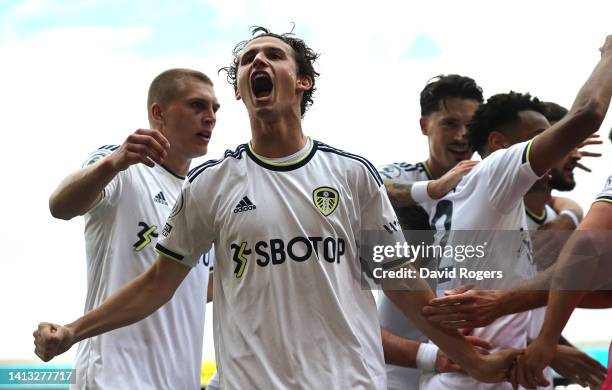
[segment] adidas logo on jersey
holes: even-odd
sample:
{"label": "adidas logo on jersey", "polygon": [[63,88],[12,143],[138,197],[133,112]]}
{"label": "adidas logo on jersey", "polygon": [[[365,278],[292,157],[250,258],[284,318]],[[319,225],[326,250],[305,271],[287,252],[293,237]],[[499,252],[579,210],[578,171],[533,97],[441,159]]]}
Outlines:
{"label": "adidas logo on jersey", "polygon": [[238,203],[233,211],[233,213],[237,213],[256,209],[256,206],[251,202],[247,196],[246,196]]}
{"label": "adidas logo on jersey", "polygon": [[168,206],[168,203],[162,191],[161,191],[154,197],[154,201],[161,204]]}

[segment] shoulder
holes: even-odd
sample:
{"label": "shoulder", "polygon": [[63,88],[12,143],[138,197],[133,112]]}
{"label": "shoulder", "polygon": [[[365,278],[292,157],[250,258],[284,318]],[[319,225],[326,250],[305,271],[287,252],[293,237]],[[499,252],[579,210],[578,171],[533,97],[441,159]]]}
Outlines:
{"label": "shoulder", "polygon": [[342,163],[344,168],[348,170],[362,171],[368,174],[377,184],[379,186],[383,184],[382,180],[378,172],[372,163],[366,158],[334,147],[326,144],[319,141],[315,141],[318,150],[325,158],[329,158]]}
{"label": "shoulder", "polygon": [[91,153],[89,155],[83,166],[87,166],[92,164],[112,153],[114,151],[119,148],[119,145],[103,145]]}
{"label": "shoulder", "polygon": [[202,180],[209,175],[214,174],[220,171],[224,171],[227,169],[232,169],[236,161],[243,159],[246,152],[247,144],[242,144],[233,150],[226,150],[220,159],[213,160],[209,160],[197,166],[190,170],[187,176],[187,180],[190,184],[197,180]]}
{"label": "shoulder", "polygon": [[378,170],[383,179],[400,179],[412,181],[426,180],[429,179],[429,175],[425,166],[422,162],[415,163],[415,164],[404,162],[400,162],[398,163],[386,164],[378,167]]}

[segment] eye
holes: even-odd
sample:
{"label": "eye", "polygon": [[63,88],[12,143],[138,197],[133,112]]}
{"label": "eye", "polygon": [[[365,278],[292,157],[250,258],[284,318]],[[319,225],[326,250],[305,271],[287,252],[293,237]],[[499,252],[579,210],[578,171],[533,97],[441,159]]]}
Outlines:
{"label": "eye", "polygon": [[251,62],[253,62],[252,61],[254,57],[254,53],[250,52],[248,52],[243,55],[240,62],[241,65],[245,65]]}
{"label": "eye", "polygon": [[203,110],[206,108],[206,104],[204,102],[198,101],[193,101],[195,102],[191,102],[190,105],[191,107],[197,110]]}

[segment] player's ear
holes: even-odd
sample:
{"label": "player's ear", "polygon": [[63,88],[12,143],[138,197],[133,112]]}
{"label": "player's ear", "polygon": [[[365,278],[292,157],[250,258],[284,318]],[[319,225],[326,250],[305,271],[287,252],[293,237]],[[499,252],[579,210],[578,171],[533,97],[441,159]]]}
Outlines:
{"label": "player's ear", "polygon": [[420,126],[422,134],[427,136],[428,134],[428,130],[429,118],[425,116],[422,116],[419,121]]}
{"label": "player's ear", "polygon": [[163,109],[160,103],[156,102],[151,105],[150,110],[151,117],[153,121],[162,122],[164,117]]}
{"label": "player's ear", "polygon": [[491,151],[492,152],[497,150],[506,148],[510,146],[510,144],[506,137],[503,133],[496,131],[494,131],[489,134],[488,139],[488,145]]}
{"label": "player's ear", "polygon": [[234,91],[236,100],[241,100],[241,98],[237,85],[234,85]]}
{"label": "player's ear", "polygon": [[297,81],[297,89],[299,92],[303,92],[307,91],[311,89],[313,85],[313,80],[311,76],[305,75],[303,76],[298,76]]}

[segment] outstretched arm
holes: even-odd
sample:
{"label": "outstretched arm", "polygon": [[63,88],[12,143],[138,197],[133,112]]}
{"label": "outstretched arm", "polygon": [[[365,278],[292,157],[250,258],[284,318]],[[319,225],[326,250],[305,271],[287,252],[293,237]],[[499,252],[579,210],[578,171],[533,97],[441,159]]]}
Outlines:
{"label": "outstretched arm", "polygon": [[532,142],[529,153],[529,161],[534,172],[538,175],[542,175],[550,169],[555,164],[599,129],[607,112],[612,94],[612,35],[607,37],[601,50],[601,58],[590,76],[578,93],[571,109],[564,118],[536,137]]}
{"label": "outstretched arm", "polygon": [[39,324],[38,328],[33,334],[35,341],[35,352],[43,361],[47,361],[69,349],[74,343],[90,337],[140,321],[154,312],[171,299],[175,291],[189,272],[190,268],[164,256],[160,255],[151,268],[124,286],[98,307],[92,310],[77,320],[64,326],[44,322]]}
{"label": "outstretched arm", "polygon": [[[532,378],[545,367],[549,365],[554,355],[553,351],[562,332],[574,309],[583,301],[588,301],[589,294],[585,291],[573,291],[558,289],[554,285],[549,294],[548,304],[545,320],[539,336],[528,348],[524,356],[519,357],[516,373],[516,379],[524,383],[531,383]],[[579,266],[582,273],[593,273],[601,272],[598,260],[605,261],[610,259],[598,259],[596,255],[581,256],[587,259],[580,264],[574,263],[575,257],[584,252],[583,248],[594,248],[602,251],[609,243],[604,242],[608,238],[601,231],[612,230],[612,203],[606,202],[596,202],[592,206],[587,215],[579,226],[576,233],[571,237],[563,251],[559,261],[558,274],[554,277],[564,282],[568,275],[558,275]],[[594,234],[588,234],[589,229]]]}
{"label": "outstretched arm", "polygon": [[101,199],[104,188],[109,184],[118,173],[134,164],[141,163],[152,167],[156,163],[161,164],[168,151],[169,144],[165,137],[157,130],[139,129],[128,137],[124,143],[113,153],[71,174],[64,179],[50,197],[49,206],[51,214],[56,218],[68,220],[76,216],[84,214],[96,205]]}
{"label": "outstretched arm", "polygon": [[[429,372],[435,372],[439,373],[450,372],[463,372],[462,368],[447,357],[436,345],[405,338],[394,334],[386,329],[381,327],[381,336],[384,354],[386,363],[411,368],[417,368]],[[474,346],[479,348],[480,353],[489,354],[488,350],[492,348],[491,344],[485,340],[476,336],[466,336],[466,339]]]}
{"label": "outstretched arm", "polygon": [[487,356],[479,355],[472,346],[457,330],[449,329],[444,329],[438,324],[427,321],[421,313],[422,308],[435,296],[423,280],[417,279],[407,283],[404,290],[384,290],[388,298],[429,338],[444,351],[446,355],[464,369],[470,375],[481,382],[501,382],[506,380],[506,375],[514,359],[521,352],[517,350],[504,350]]}

